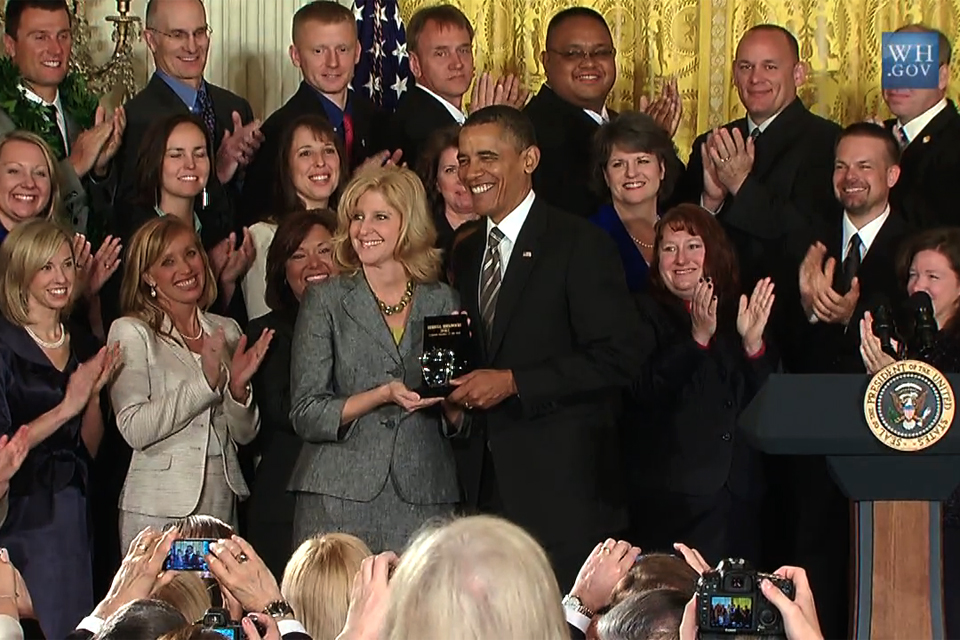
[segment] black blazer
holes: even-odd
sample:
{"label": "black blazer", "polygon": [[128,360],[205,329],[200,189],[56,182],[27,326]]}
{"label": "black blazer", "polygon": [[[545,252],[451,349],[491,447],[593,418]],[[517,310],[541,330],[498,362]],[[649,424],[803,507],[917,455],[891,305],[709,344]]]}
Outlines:
{"label": "black blazer", "polygon": [[[797,237],[808,238],[812,230],[823,224],[832,224],[839,220],[842,210],[834,195],[832,184],[835,142],[840,131],[839,125],[809,112],[799,99],[794,99],[756,140],[754,167],[736,196],[728,196],[718,215],[739,254],[743,289],[748,292],[759,279],[769,276],[776,278],[778,286],[786,279],[796,279],[796,271],[807,247],[791,241]],[[699,204],[703,188],[703,163],[700,150],[707,133],[695,139],[687,168],[676,189],[677,200]],[[723,126],[729,130],[739,129],[744,137],[748,136],[746,119],[742,118]]]}
{"label": "black blazer", "polygon": [[461,475],[468,504],[477,505],[484,446],[490,450],[506,517],[526,528],[548,548],[599,539],[626,526],[617,426],[620,393],[636,375],[650,348],[627,289],[617,252],[608,236],[593,224],[549,206],[537,196],[513,248],[498,297],[493,331],[488,348],[477,303],[486,231],[468,236],[458,247],[452,260],[462,304],[472,319],[480,367],[512,370],[519,393],[490,410],[474,415],[465,452],[461,451]]}
{"label": "black blazer", "polygon": [[[563,100],[545,83],[523,110],[534,125],[538,146],[541,152],[540,162],[534,174],[534,188],[537,194],[554,206],[587,219],[594,215],[602,202],[601,198],[591,190],[589,182],[592,174],[592,149],[593,137],[600,126],[584,110]],[[608,110],[609,117],[614,118],[616,113]]]}
{"label": "black blazer", "polygon": [[[280,144],[286,126],[301,115],[312,114],[328,118],[316,90],[302,80],[297,92],[283,105],[267,118],[261,128],[264,140],[254,159],[246,169],[241,202],[238,210],[244,224],[251,225],[267,216],[280,213],[277,208],[281,206],[276,193],[279,167],[286,159],[281,156]],[[356,92],[350,92],[349,101],[354,127],[354,138],[351,153],[351,169],[355,168],[372,155],[386,148],[385,115],[367,98]],[[341,184],[346,184],[350,176],[341,176]]]}
{"label": "black blazer", "polygon": [[649,327],[654,337],[655,347],[632,386],[624,418],[625,459],[633,462],[627,466],[634,494],[669,492],[700,496],[713,495],[725,485],[742,497],[757,498],[761,494],[759,455],[753,452],[738,434],[737,418],[778,364],[770,346],[757,358],[747,358],[735,326],[735,307],[725,314],[709,348],[700,347],[693,338],[690,316],[679,300],[662,301],[649,294],[638,294],[636,300],[642,322]]}
{"label": "black blazer", "polygon": [[250,453],[258,453],[261,458],[251,485],[251,495],[246,507],[249,514],[247,537],[276,577],[281,576],[293,550],[292,532],[295,501],[294,495],[287,491],[287,484],[302,447],[302,441],[294,431],[290,418],[290,370],[294,327],[296,314],[273,311],[250,322],[246,332],[250,345],[258,339],[264,330],[273,329],[275,333],[267,355],[252,381],[261,417],[260,430],[255,441],[243,452],[246,459]]}
{"label": "black blazer", "polygon": [[433,132],[444,127],[457,124],[457,121],[449,111],[432,96],[421,89],[414,87],[407,91],[399,103],[390,121],[390,150],[402,149],[402,161],[411,167],[415,167],[425,143]]}
{"label": "black blazer", "polygon": [[[901,161],[901,176],[889,195],[892,205],[917,229],[927,229],[942,226],[954,226],[960,224],[960,215],[956,210],[956,188],[953,182],[960,173],[960,116],[953,101],[949,99],[947,106],[931,120],[915,139],[903,150]],[[885,124],[891,131],[897,120],[887,120]]]}
{"label": "black blazer", "polygon": [[[905,299],[904,283],[898,277],[896,260],[901,243],[909,235],[911,228],[896,212],[891,211],[863,259],[857,273],[860,286],[860,295],[850,323],[844,326],[819,322],[811,324],[802,309],[798,297],[791,300],[790,318],[796,325],[793,339],[784,343],[784,357],[790,370],[799,373],[866,373],[860,352],[860,334],[859,323],[866,311],[873,311],[880,303],[887,304],[892,313],[900,308]],[[828,256],[836,259],[834,289],[839,291],[842,278],[843,230],[842,220],[831,228],[818,230],[817,239],[828,248]]]}
{"label": "black blazer", "polygon": [[[177,114],[190,113],[190,109],[158,74],[154,74],[146,86],[125,104],[127,122],[123,141],[117,156],[117,168],[120,172],[117,198],[121,201],[131,201],[136,188],[136,168],[140,145],[147,130],[155,121]],[[216,116],[216,133],[210,158],[214,159],[226,130],[233,129],[232,113],[237,111],[245,125],[254,119],[252,108],[247,100],[223,88],[206,83]],[[238,181],[236,176],[227,190],[219,184],[212,162],[208,191],[213,202],[221,198],[229,198],[231,205],[236,198]],[[237,171],[238,178],[243,172]]]}

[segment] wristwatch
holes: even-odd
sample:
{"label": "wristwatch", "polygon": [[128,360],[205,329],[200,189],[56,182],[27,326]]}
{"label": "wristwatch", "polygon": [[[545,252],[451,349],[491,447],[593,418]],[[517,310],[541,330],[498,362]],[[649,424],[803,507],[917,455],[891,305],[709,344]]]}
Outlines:
{"label": "wristwatch", "polygon": [[294,612],[289,603],[284,600],[278,600],[268,604],[264,609],[262,613],[269,615],[274,618],[294,617]]}
{"label": "wristwatch", "polygon": [[595,615],[593,611],[584,606],[581,600],[578,596],[567,594],[562,601],[562,606],[566,609],[573,610],[579,614],[592,619]]}

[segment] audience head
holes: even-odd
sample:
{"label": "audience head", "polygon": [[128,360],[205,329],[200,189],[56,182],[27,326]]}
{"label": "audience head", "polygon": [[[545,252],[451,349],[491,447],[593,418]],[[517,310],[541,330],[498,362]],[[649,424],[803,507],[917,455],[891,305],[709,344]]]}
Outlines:
{"label": "audience head", "polygon": [[919,116],[934,106],[941,100],[945,98],[950,77],[950,66],[952,55],[952,48],[949,38],[942,32],[922,24],[910,24],[899,28],[896,32],[919,33],[931,33],[936,35],[939,55],[938,65],[938,82],[937,87],[928,89],[884,89],[882,93],[884,100],[892,114],[903,124],[907,123]]}
{"label": "audience head", "polygon": [[187,199],[195,199],[207,185],[211,171],[211,142],[206,129],[199,117],[188,113],[181,113],[154,122],[148,129],[141,141],[137,161],[137,202],[145,207],[162,206],[163,202]]}
{"label": "audience head", "polygon": [[208,25],[204,6],[201,0],[150,0],[147,5],[144,34],[144,38],[152,54],[157,69],[171,77],[195,88],[199,88],[202,82],[209,48],[211,31]]}
{"label": "audience head", "polygon": [[2,277],[2,292],[0,296],[0,310],[9,321],[20,326],[32,324],[37,313],[47,310],[54,310],[62,317],[68,315],[74,296],[77,273],[71,233],[51,221],[40,219],[32,219],[16,226],[0,246],[0,273]]}
{"label": "audience head", "polygon": [[361,539],[347,534],[335,533],[312,538],[302,543],[289,560],[284,571],[281,588],[282,594],[297,614],[298,621],[302,623],[313,640],[335,640],[343,628],[349,607],[353,581],[363,559],[373,554]]}
{"label": "audience head", "polygon": [[341,4],[324,0],[316,0],[301,7],[293,17],[292,39],[289,54],[293,63],[301,72],[305,81],[313,88],[328,96],[342,96],[346,99],[345,93],[353,78],[355,66],[360,61],[361,51],[358,40],[356,20],[352,11]]}
{"label": "audience head", "polygon": [[52,151],[40,137],[30,132],[15,130],[0,137],[0,222],[8,231],[24,220],[40,217],[51,219],[60,207],[59,169]]}
{"label": "audience head", "polygon": [[859,122],[846,127],[841,133],[836,144],[833,183],[835,195],[853,219],[879,216],[887,206],[889,192],[896,183],[900,174],[899,160],[900,148],[890,131],[879,125],[868,122]]}
{"label": "audience head", "polygon": [[922,290],[930,295],[939,329],[951,332],[960,332],[960,323],[957,319],[957,310],[960,305],[960,229],[952,227],[926,230],[909,238],[902,247],[900,264],[901,274],[906,283],[908,296]]}
{"label": "audience head", "polygon": [[628,596],[658,589],[673,589],[687,594],[687,599],[693,598],[700,575],[681,557],[665,553],[649,553],[641,555],[633,566],[615,587],[611,600],[614,605]]}
{"label": "audience head", "polygon": [[471,192],[475,212],[482,216],[491,218],[496,225],[523,201],[532,188],[532,175],[540,160],[540,151],[537,146],[534,128],[528,117],[510,106],[496,105],[481,109],[470,116],[460,131],[458,152],[459,176],[462,183]]}
{"label": "audience head", "polygon": [[799,45],[794,35],[780,25],[762,24],[748,29],[738,44],[733,65],[734,80],[740,99],[748,114],[755,124],[761,124],[781,111],[797,98],[797,88],[806,81],[806,67],[800,60]]}
{"label": "audience head", "polygon": [[418,163],[417,172],[425,187],[431,211],[439,215],[448,210],[460,215],[469,215],[473,213],[473,201],[470,193],[464,186],[459,177],[457,160],[460,129],[460,125],[453,125],[436,130],[427,141]]}
{"label": "audience head", "polygon": [[4,43],[5,51],[18,69],[26,84],[44,97],[52,100],[57,88],[67,75],[72,48],[71,16],[66,0],[8,0],[4,14],[5,30]]}
{"label": "audience head", "polygon": [[528,533],[508,521],[488,516],[472,516],[424,530],[416,537],[403,555],[391,581],[391,598],[381,637],[385,640],[468,638],[480,640],[500,640],[506,638],[522,638],[526,640],[552,640],[570,636],[560,602],[561,596],[554,573],[544,551]]}
{"label": "audience head", "polygon": [[399,262],[412,280],[419,283],[436,281],[439,275],[441,254],[435,247],[436,233],[431,216],[427,209],[426,196],[422,183],[412,170],[391,165],[359,171],[344,190],[338,208],[338,230],[334,240],[334,253],[337,263],[347,272],[355,273],[363,268],[376,268],[394,261]]}
{"label": "audience head", "polygon": [[597,633],[600,640],[680,640],[679,630],[684,609],[691,597],[683,592],[670,589],[659,589],[631,595],[613,607],[598,620]]}
{"label": "audience head", "polygon": [[474,33],[473,27],[461,10],[449,3],[420,8],[405,25],[411,71],[418,85],[425,87],[459,108],[463,97],[472,82],[474,70],[472,44]]}
{"label": "audience head", "polygon": [[217,297],[216,283],[206,255],[193,228],[175,217],[165,216],[150,220],[138,229],[131,239],[126,252],[121,290],[121,308],[124,315],[136,317],[144,321],[158,334],[162,332],[167,312],[178,304],[206,309]]}
{"label": "audience head", "polygon": [[165,583],[155,590],[151,596],[153,599],[167,603],[179,611],[188,622],[196,622],[202,619],[204,614],[212,605],[211,597],[204,580],[195,572],[175,572],[169,582]]}
{"label": "audience head", "polygon": [[601,14],[587,7],[571,7],[558,12],[549,22],[546,35],[545,49],[541,55],[547,83],[560,98],[578,107],[600,113],[609,94],[617,79],[616,52],[609,27]]}
{"label": "audience head", "polygon": [[[349,174],[342,142],[327,119],[317,114],[307,114],[294,119],[284,130],[280,142],[280,156],[277,160],[276,200],[282,205],[281,212],[308,209],[321,209],[330,207],[341,180],[345,180]],[[279,212],[270,212],[275,219]]]}
{"label": "audience head", "polygon": [[649,116],[639,112],[625,112],[613,120],[601,126],[594,136],[593,144],[594,172],[593,178],[595,189],[607,196],[616,204],[634,205],[651,200],[662,202],[669,198],[683,169],[670,135]]}
{"label": "audience head", "polygon": [[340,273],[333,256],[333,237],[336,232],[337,217],[334,211],[327,209],[298,211],[284,217],[277,229],[266,258],[266,303],[274,311],[283,311],[295,315],[307,287],[311,284],[323,281]]}
{"label": "audience head", "polygon": [[100,631],[93,636],[94,640],[155,640],[188,624],[182,613],[168,603],[155,600],[135,600],[122,607],[106,620]]}
{"label": "audience head", "polygon": [[720,305],[739,302],[739,274],[737,260],[733,246],[716,217],[701,207],[693,204],[682,204],[668,211],[658,223],[650,276],[652,289],[661,293],[666,292],[684,301],[691,300],[696,286],[701,278],[711,278]]}
{"label": "audience head", "polygon": [[178,537],[184,539],[228,539],[236,533],[232,526],[213,516],[207,515],[191,515],[176,521],[171,526],[177,530]]}

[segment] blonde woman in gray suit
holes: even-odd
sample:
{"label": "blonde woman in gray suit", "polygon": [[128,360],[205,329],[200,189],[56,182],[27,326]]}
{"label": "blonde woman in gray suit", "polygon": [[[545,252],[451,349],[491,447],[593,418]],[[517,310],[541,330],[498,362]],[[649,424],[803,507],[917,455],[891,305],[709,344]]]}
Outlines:
{"label": "blonde woman in gray suit", "polygon": [[150,220],[135,233],[129,246],[121,290],[122,317],[112,324],[108,339],[121,345],[123,366],[109,390],[120,433],[134,450],[120,500],[121,541],[126,546],[146,526],[160,527],[191,514],[206,514],[235,525],[236,499],[250,495],[238,465],[237,445],[252,442],[258,430],[259,416],[249,382],[262,361],[274,332],[267,330],[249,350],[236,321],[204,311],[216,298],[216,285],[208,260],[192,227],[171,216]]}
{"label": "blonde woman in gray suit", "polygon": [[341,265],[341,275],[310,287],[305,295],[296,324],[291,379],[291,422],[305,442],[288,487],[297,493],[293,532],[298,543],[318,533],[348,532],[364,540],[372,550],[401,549],[408,538],[426,519],[452,512],[459,495],[450,443],[442,436],[440,399],[421,398],[414,390],[423,380],[419,364],[425,316],[453,314],[460,308],[456,292],[438,281],[441,259],[421,182],[411,170],[389,166],[360,171],[344,190],[338,207],[338,231],[333,240],[336,261]]}

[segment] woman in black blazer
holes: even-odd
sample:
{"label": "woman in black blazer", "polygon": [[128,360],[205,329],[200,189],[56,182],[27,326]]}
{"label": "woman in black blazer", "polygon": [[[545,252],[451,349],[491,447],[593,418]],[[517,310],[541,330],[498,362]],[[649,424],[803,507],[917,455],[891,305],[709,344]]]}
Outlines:
{"label": "woman in black blazer", "polygon": [[251,321],[247,328],[248,339],[255,341],[264,330],[274,329],[274,339],[263,364],[252,379],[261,414],[261,428],[253,449],[260,457],[252,483],[251,496],[246,506],[248,528],[245,534],[275,576],[281,576],[293,550],[293,520],[295,501],[294,494],[287,492],[287,484],[301,448],[302,440],[295,433],[289,418],[290,404],[290,366],[294,327],[301,299],[309,285],[339,274],[339,269],[333,259],[332,238],[336,230],[336,213],[323,209],[294,212],[282,218],[266,257],[266,301],[272,312]]}
{"label": "woman in black blazer", "polygon": [[719,222],[711,214],[697,205],[685,204],[670,210],[657,225],[649,293],[637,297],[641,318],[653,332],[656,346],[641,375],[632,386],[624,425],[625,457],[629,485],[633,542],[647,551],[670,550],[675,542],[682,542],[700,550],[712,562],[727,557],[741,557],[757,562],[761,486],[759,455],[748,448],[738,433],[736,420],[776,363],[762,338],[774,299],[771,279],[760,280],[749,299],[740,295],[736,255]]}

